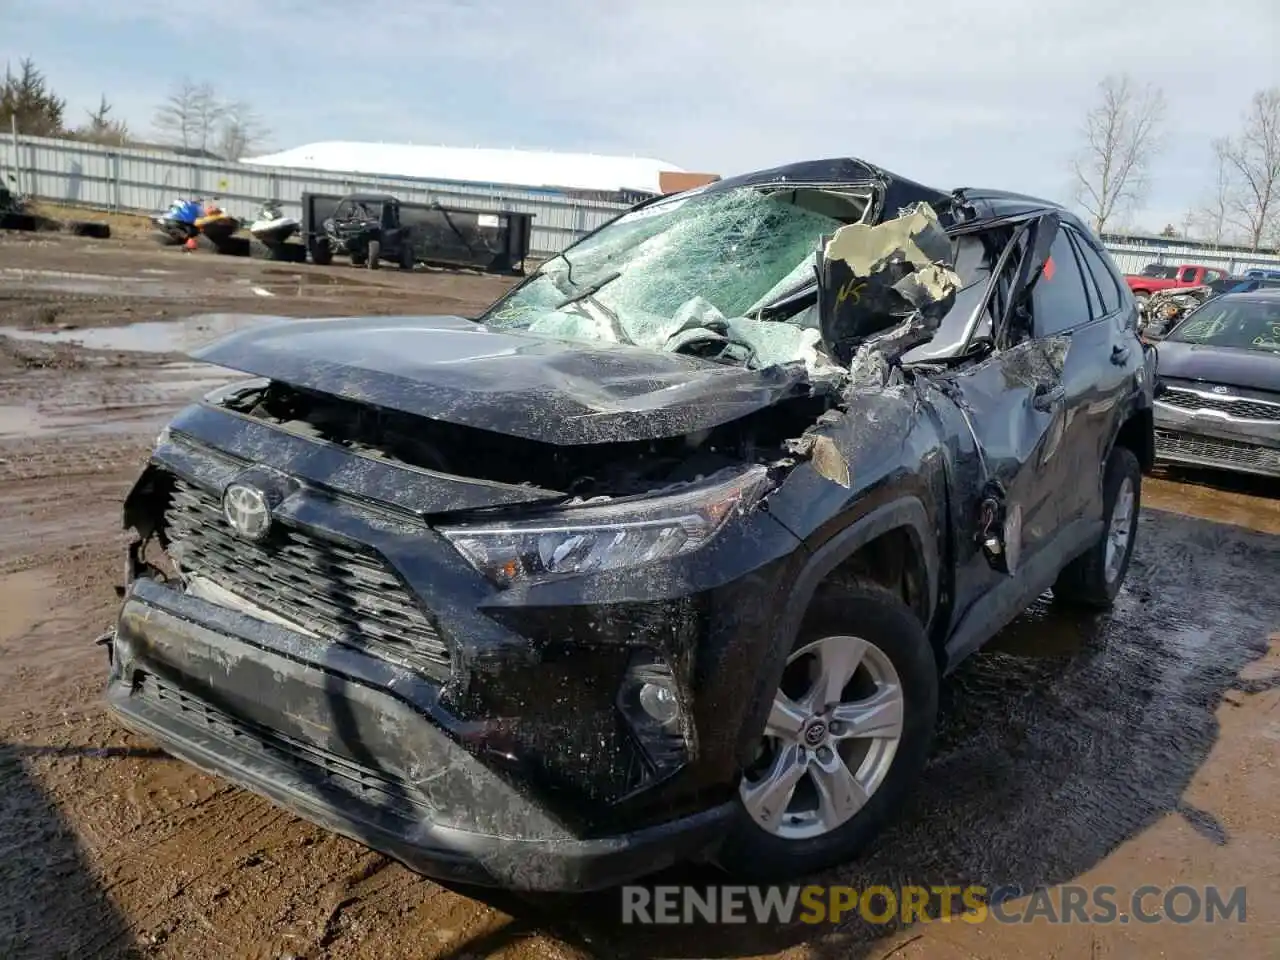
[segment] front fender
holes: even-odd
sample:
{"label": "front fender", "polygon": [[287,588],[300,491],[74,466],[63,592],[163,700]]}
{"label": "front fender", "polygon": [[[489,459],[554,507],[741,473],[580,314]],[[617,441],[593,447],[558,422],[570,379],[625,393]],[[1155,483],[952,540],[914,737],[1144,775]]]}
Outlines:
{"label": "front fender", "polygon": [[739,752],[747,763],[757,743],[788,656],[814,593],[833,570],[867,544],[893,530],[904,530],[921,560],[926,584],[926,625],[934,618],[939,606],[943,544],[948,542],[947,459],[940,420],[924,380],[895,386],[858,389],[847,396],[847,410],[834,417],[826,418],[806,433],[805,441],[821,441],[826,450],[796,467],[767,501],[770,514],[804,544],[809,556],[793,579],[785,609],[778,618],[773,645],[762,666],[751,709],[740,733]]}
{"label": "front fender", "polygon": [[738,754],[742,765],[750,762],[769,713],[773,696],[781,681],[787,659],[813,597],[824,580],[842,563],[868,543],[893,530],[905,530],[925,564],[930,615],[937,607],[939,571],[939,556],[936,533],[926,505],[915,495],[899,491],[869,496],[850,507],[856,517],[814,549],[792,583],[786,604],[777,622],[775,640],[763,663],[748,713],[739,737]]}

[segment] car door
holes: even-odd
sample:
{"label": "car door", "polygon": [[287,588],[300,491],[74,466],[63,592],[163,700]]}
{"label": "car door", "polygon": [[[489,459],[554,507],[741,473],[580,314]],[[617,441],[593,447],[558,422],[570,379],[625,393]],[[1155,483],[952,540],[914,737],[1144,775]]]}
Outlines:
{"label": "car door", "polygon": [[1052,555],[1057,529],[1056,499],[1061,493],[1060,452],[1066,413],[1061,337],[1037,337],[1031,321],[1030,299],[1059,234],[1059,217],[1049,212],[989,231],[989,247],[998,250],[984,308],[986,319],[975,314],[974,331],[990,321],[992,338],[989,355],[937,379],[938,388],[954,399],[973,442],[975,463],[957,463],[955,503],[958,530],[953,636],[947,648],[955,660],[976,648],[1050,585],[1057,571]]}
{"label": "car door", "polygon": [[[1059,464],[1063,471],[1059,526],[1082,522],[1102,522],[1102,489],[1104,466],[1128,398],[1146,364],[1136,334],[1136,314],[1128,299],[1122,294],[1116,274],[1088,236],[1071,225],[1065,225],[1061,237],[1067,243],[1054,254],[1059,266],[1054,279],[1032,297],[1033,321],[1040,336],[1069,337],[1070,343],[1064,360],[1065,424]],[[1050,284],[1063,280],[1063,287],[1050,290]],[[1083,300],[1076,290],[1077,279],[1083,290]]]}
{"label": "car door", "polygon": [[1065,225],[1057,232],[1041,274],[1033,285],[1029,302],[1033,337],[1040,342],[1052,343],[1061,364],[1062,379],[1053,387],[1053,402],[1063,418],[1053,457],[1045,461],[1045,482],[1057,491],[1052,514],[1044,517],[1046,527],[1058,527],[1080,514],[1084,505],[1094,501],[1099,490],[1097,449],[1090,458],[1085,451],[1091,431],[1095,431],[1102,412],[1095,407],[1115,393],[1097,381],[1102,371],[1097,360],[1105,355],[1107,337],[1093,313],[1089,290],[1071,238],[1070,228]]}

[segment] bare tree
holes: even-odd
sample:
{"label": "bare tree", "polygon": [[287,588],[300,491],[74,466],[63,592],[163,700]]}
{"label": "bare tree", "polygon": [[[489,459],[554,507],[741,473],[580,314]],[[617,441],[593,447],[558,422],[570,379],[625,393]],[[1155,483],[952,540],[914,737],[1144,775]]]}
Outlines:
{"label": "bare tree", "polygon": [[1215,159],[1215,176],[1212,188],[1198,206],[1188,214],[1189,221],[1194,227],[1197,234],[1203,239],[1216,245],[1226,242],[1228,238],[1228,218],[1231,189],[1231,176],[1225,156],[1225,141],[1218,139],[1211,144]]}
{"label": "bare tree", "polygon": [[154,129],[169,143],[188,149],[210,150],[225,109],[213,86],[208,83],[195,83],[188,79],[182,79],[157,110],[153,120]]}
{"label": "bare tree", "polygon": [[76,129],[72,134],[74,138],[96,143],[119,146],[127,144],[130,138],[127,122],[111,118],[112,107],[103,95],[96,110],[88,111],[89,122]]}
{"label": "bare tree", "polygon": [[1100,100],[1086,115],[1083,131],[1085,141],[1080,154],[1071,164],[1077,201],[1092,218],[1095,230],[1101,233],[1113,216],[1128,211],[1140,201],[1146,187],[1146,172],[1150,160],[1159,147],[1159,130],[1165,111],[1164,93],[1151,85],[1139,89],[1128,75],[1108,76],[1099,84]]}
{"label": "bare tree", "polygon": [[219,134],[217,152],[228,160],[239,160],[263,145],[269,135],[269,130],[254,110],[245,101],[233,101],[224,106]]}
{"label": "bare tree", "polygon": [[1243,128],[1237,137],[1218,142],[1218,154],[1225,168],[1227,177],[1225,208],[1227,221],[1242,230],[1251,248],[1257,251],[1265,239],[1272,239],[1280,230],[1280,86],[1256,92],[1244,119]]}

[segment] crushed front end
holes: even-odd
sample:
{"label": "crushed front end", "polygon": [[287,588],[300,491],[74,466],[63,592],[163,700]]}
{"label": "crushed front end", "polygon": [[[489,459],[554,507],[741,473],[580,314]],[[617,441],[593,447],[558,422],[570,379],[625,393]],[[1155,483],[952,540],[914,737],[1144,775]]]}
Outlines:
{"label": "crushed front end", "polygon": [[[227,777],[323,826],[385,852],[428,876],[523,889],[585,889],[618,883],[713,847],[731,812],[737,749],[757,660],[765,654],[795,538],[755,505],[763,491],[764,469],[731,471],[726,481],[684,485],[665,498],[689,530],[702,516],[722,525],[702,544],[641,565],[584,563],[577,575],[513,576],[513,563],[528,563],[529,521],[502,522],[513,511],[590,525],[607,506],[586,504],[582,514],[546,513],[566,499],[556,491],[432,470],[247,416],[223,395],[192,406],[170,424],[125,505],[125,525],[137,534],[128,557],[128,582],[110,650],[109,705],[125,723],[205,771]],[[581,537],[570,530],[543,566],[587,556]]]}

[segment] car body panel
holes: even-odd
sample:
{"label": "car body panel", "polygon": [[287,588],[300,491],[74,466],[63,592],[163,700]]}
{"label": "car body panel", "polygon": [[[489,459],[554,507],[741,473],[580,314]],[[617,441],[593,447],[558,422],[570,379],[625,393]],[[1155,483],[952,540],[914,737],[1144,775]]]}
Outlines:
{"label": "car body panel", "polygon": [[571,445],[680,436],[734,420],[805,391],[808,380],[801,365],[754,370],[618,344],[578,344],[490,329],[460,317],[373,317],[310,321],[248,330],[217,342],[193,354],[197,360],[387,409],[551,444]]}

